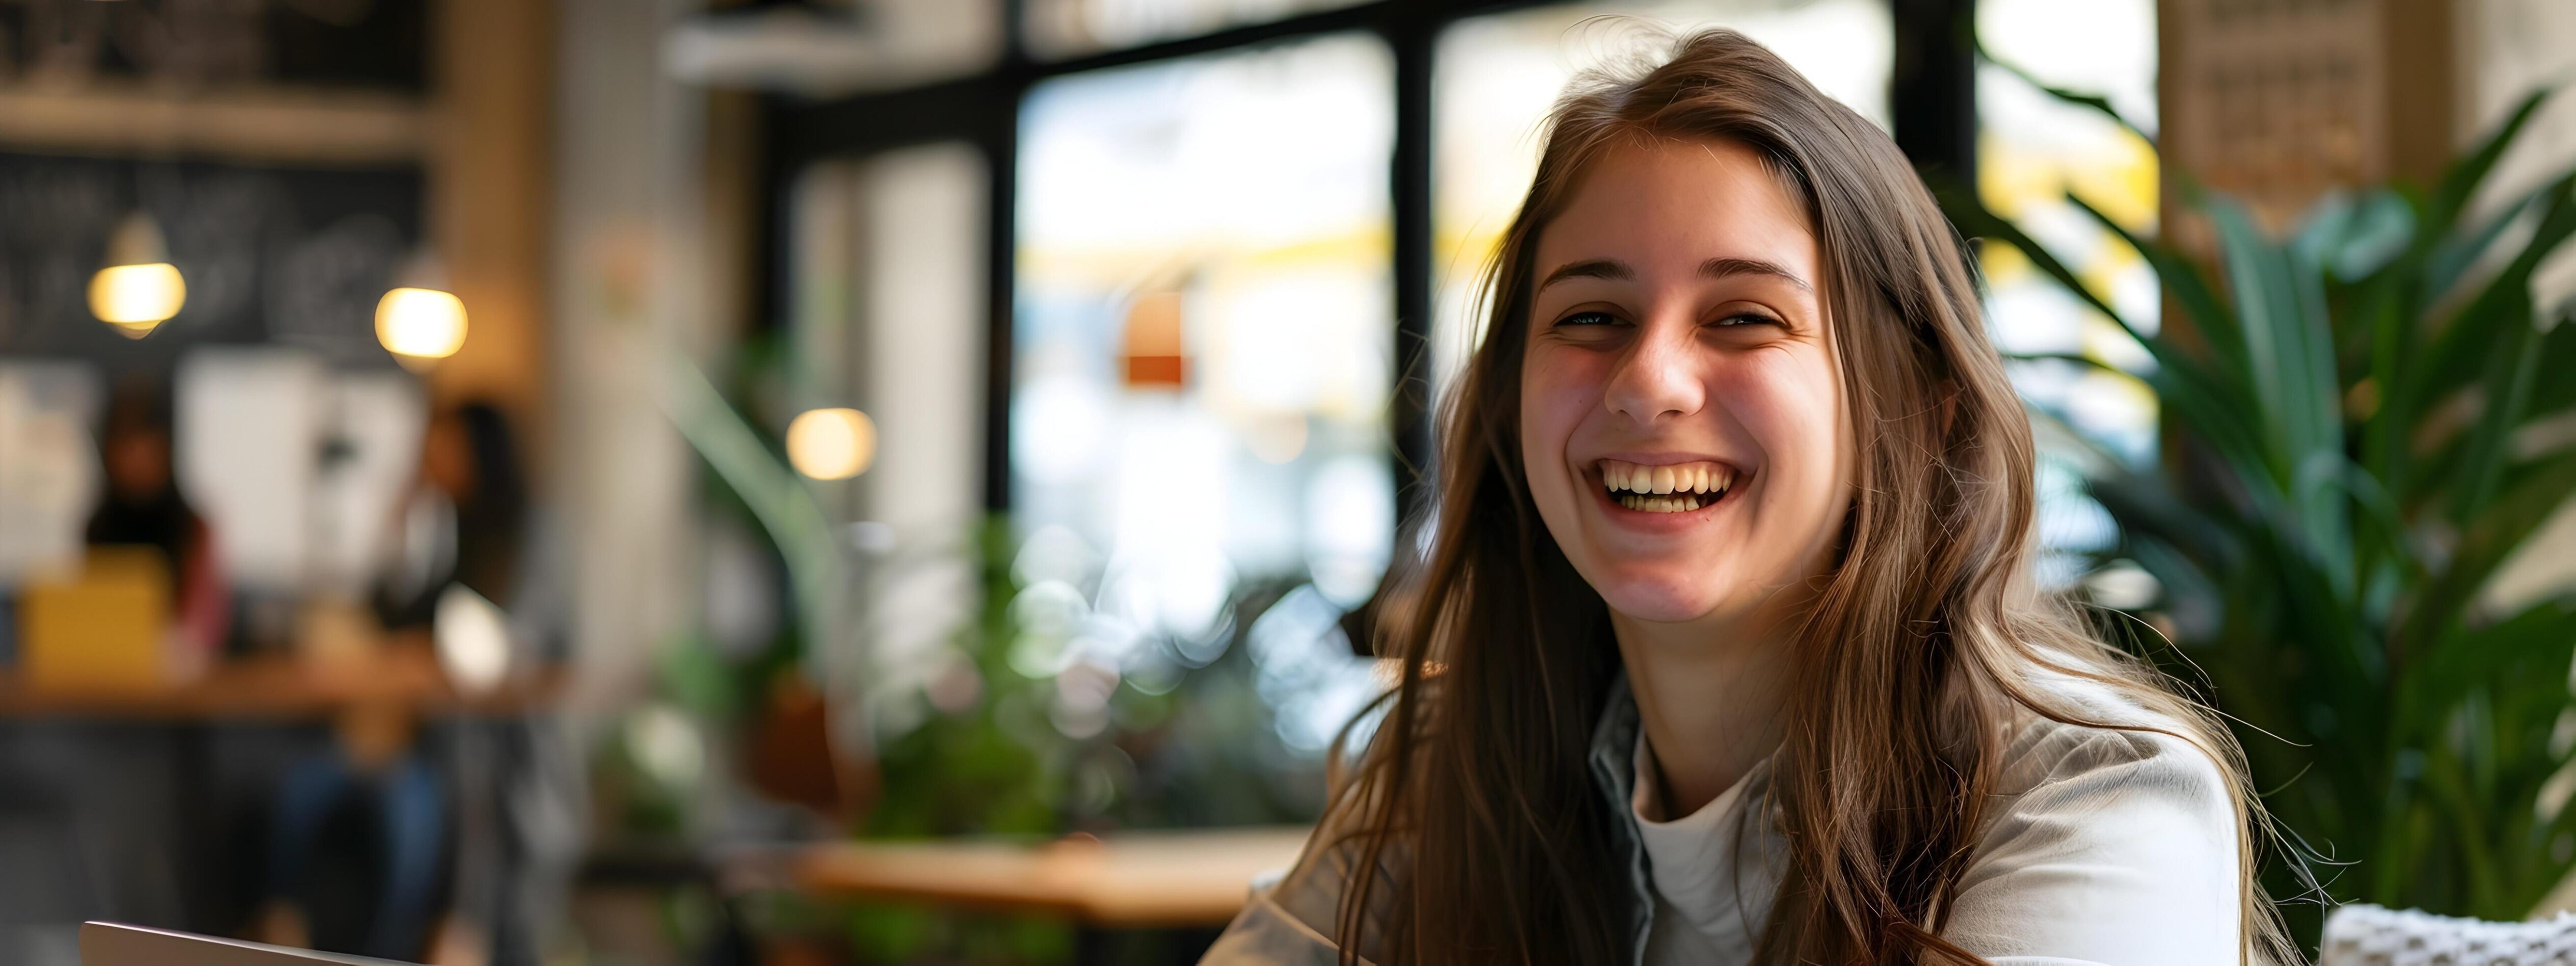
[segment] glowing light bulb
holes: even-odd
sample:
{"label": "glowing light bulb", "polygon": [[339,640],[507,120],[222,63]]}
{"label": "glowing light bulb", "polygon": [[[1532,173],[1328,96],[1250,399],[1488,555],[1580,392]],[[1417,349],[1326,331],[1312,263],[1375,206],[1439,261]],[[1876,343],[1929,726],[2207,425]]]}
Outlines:
{"label": "glowing light bulb", "polygon": [[463,345],[467,330],[467,316],[461,301],[451,293],[427,288],[399,287],[388,291],[379,302],[376,314],[376,332],[383,347],[407,363],[432,361],[453,355]]}
{"label": "glowing light bulb", "polygon": [[858,410],[846,408],[824,408],[805,411],[792,421],[786,435],[786,445],[790,463],[803,475],[819,480],[839,480],[852,478],[864,472],[872,462],[876,440],[876,429],[871,418]]}
{"label": "glowing light bulb", "polygon": [[138,210],[121,221],[110,236],[104,267],[92,277],[88,290],[88,302],[93,315],[115,327],[121,334],[138,339],[150,333],[159,324],[177,315],[184,305],[186,292],[183,278],[169,260],[160,230],[149,216]]}
{"label": "glowing light bulb", "polygon": [[175,267],[167,263],[117,265],[103,268],[93,276],[88,289],[88,302],[93,314],[102,321],[113,324],[130,337],[139,338],[180,311],[186,296],[184,280]]}

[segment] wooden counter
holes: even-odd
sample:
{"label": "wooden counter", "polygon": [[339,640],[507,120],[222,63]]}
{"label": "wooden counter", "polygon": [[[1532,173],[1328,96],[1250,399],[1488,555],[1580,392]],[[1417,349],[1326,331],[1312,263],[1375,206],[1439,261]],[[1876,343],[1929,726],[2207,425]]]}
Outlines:
{"label": "wooden counter", "polygon": [[1045,844],[975,841],[901,843],[845,842],[745,857],[785,878],[783,884],[821,896],[906,901],[989,910],[1064,915],[1087,925],[1116,928],[1214,927],[1228,923],[1245,904],[1254,877],[1292,865],[1311,830],[1304,827],[1253,828],[1119,833],[1104,839],[1081,835]]}
{"label": "wooden counter", "polygon": [[0,672],[0,717],[84,717],[182,720],[240,718],[265,719],[326,718],[355,707],[407,711],[417,714],[507,712],[535,706],[555,690],[559,673],[541,673],[508,681],[487,695],[465,696],[449,685],[423,635],[397,635],[378,648],[324,658],[281,656],[239,659],[218,664],[198,676],[157,686],[106,688],[31,687],[14,669]]}

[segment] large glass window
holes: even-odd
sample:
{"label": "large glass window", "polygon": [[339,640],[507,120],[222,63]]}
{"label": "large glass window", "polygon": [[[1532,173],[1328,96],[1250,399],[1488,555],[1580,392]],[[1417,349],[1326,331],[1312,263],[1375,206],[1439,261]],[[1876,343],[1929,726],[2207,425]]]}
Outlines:
{"label": "large glass window", "polygon": [[1157,641],[1171,644],[1185,662],[1209,660],[1228,637],[1237,592],[1309,585],[1308,595],[1342,608],[1366,598],[1386,563],[1394,515],[1386,420],[1393,336],[1389,188],[1393,133],[1392,58],[1375,37],[1335,35],[1279,46],[1066,77],[1037,86],[1023,106],[1018,174],[1014,372],[1010,451],[1014,524],[1024,539],[1023,593],[1070,634],[1030,639],[1013,664],[1039,675],[1082,661],[1115,672]]}
{"label": "large glass window", "polygon": [[[2139,329],[2155,331],[2162,302],[2157,278],[2141,256],[2066,198],[2071,193],[2135,233],[2153,234],[2157,225],[2159,168],[2155,149],[2142,138],[2097,112],[2057,100],[2011,70],[1988,63],[1978,77],[1980,196],[1992,210],[2019,224]],[[2103,94],[2124,117],[2152,131],[2157,117],[2155,0],[2102,0],[2078,5],[2036,0],[1983,0],[1978,13],[1980,39],[1992,56],[2054,87]],[[2010,245],[1987,245],[1981,257],[1989,285],[1989,322],[2000,349],[2009,355],[2082,356],[2135,371],[2147,358],[2114,324],[2042,275]],[[2135,466],[2154,460],[2158,416],[2153,395],[2139,380],[2071,360],[2036,359],[2011,363],[2012,376],[2027,400],[2084,440]],[[2082,495],[2069,450],[2061,445],[2043,453],[2040,520],[2045,576],[2061,581],[2077,576],[2081,552],[2108,547],[2115,537],[2109,517]]]}
{"label": "large glass window", "polygon": [[1884,126],[1893,34],[1884,0],[1687,0],[1661,3],[1582,3],[1471,18],[1449,27],[1438,44],[1435,87],[1434,230],[1435,315],[1430,351],[1434,388],[1444,387],[1481,336],[1479,277],[1534,177],[1546,111],[1578,71],[1658,51],[1661,38],[1710,27],[1734,27],[1779,53],[1825,92]]}

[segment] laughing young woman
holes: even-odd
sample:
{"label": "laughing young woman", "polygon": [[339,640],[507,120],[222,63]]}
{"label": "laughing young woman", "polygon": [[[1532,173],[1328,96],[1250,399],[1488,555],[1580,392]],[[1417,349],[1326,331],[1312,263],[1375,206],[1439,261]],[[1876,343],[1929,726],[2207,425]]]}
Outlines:
{"label": "laughing young woman", "polygon": [[2030,426],[1986,337],[1964,248],[1888,137],[1738,33],[1691,36],[1642,77],[1584,79],[1556,107],[1536,180],[1493,265],[1488,332],[1447,407],[1435,543],[1400,591],[1382,643],[1403,670],[1386,717],[1296,869],[1249,907],[1209,953],[1210,963],[1957,963],[2200,966],[2293,957],[2252,874],[2251,802],[2227,731],[2030,582],[2034,460]]}

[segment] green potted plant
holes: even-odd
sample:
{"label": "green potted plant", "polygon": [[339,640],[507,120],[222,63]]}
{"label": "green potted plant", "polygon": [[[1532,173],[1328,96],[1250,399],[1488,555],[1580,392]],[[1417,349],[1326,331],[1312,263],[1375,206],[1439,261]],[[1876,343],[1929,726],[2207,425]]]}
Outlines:
{"label": "green potted plant", "polygon": [[[2120,526],[2115,550],[2158,579],[2157,634],[2121,619],[2138,646],[2232,719],[2284,851],[2266,862],[2275,897],[2367,902],[2494,919],[2523,919],[2576,865],[2576,771],[2569,768],[2576,726],[2569,671],[2576,647],[2576,595],[2498,608],[2487,590],[2496,573],[2576,490],[2576,448],[2561,429],[2576,421],[2576,326],[2565,324],[2566,305],[2534,305],[2532,273],[2576,231],[2576,171],[2558,177],[2492,214],[2472,218],[2470,200],[2546,97],[2532,96],[2428,190],[2399,184],[2326,199],[2285,238],[2268,237],[2237,201],[2182,183],[2179,208],[2207,222],[2215,248],[2206,265],[2162,239],[2138,236],[2071,195],[2069,199],[2150,261],[2173,308],[2157,333],[2140,332],[2031,237],[1956,187],[1937,192],[1963,234],[2021,250],[2044,273],[2127,330],[2153,361],[2142,373],[2166,417],[2166,457],[2155,471],[2090,460],[2088,490]],[[2110,113],[2102,100],[2053,90],[2063,99]]]}

